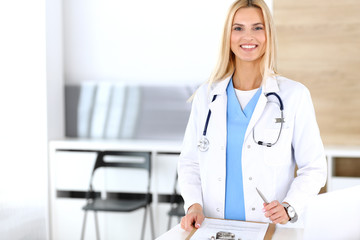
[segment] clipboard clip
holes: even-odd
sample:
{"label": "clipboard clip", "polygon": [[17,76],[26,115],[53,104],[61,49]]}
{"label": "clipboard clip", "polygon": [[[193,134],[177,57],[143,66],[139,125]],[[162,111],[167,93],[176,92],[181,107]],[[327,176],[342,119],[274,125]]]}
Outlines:
{"label": "clipboard clip", "polygon": [[[213,236],[212,235],[211,240],[236,240],[235,238],[235,234],[230,232],[221,231],[216,233],[216,238]],[[241,240],[241,238],[237,239],[240,240]]]}

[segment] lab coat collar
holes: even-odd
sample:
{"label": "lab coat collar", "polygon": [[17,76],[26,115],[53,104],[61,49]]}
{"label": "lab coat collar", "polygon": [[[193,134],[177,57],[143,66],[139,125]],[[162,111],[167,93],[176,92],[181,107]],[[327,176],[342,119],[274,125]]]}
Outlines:
{"label": "lab coat collar", "polygon": [[215,83],[214,84],[213,88],[212,86],[211,97],[215,95],[219,95],[226,94],[226,90],[230,80],[232,77],[232,75],[228,77]]}
{"label": "lab coat collar", "polygon": [[263,93],[266,93],[264,94],[271,92],[279,92],[279,87],[278,82],[276,76],[269,76],[265,81],[263,84]]}
{"label": "lab coat collar", "polygon": [[[214,83],[213,87],[211,91],[209,102],[209,109],[214,112],[214,116],[226,116],[227,107],[223,107],[227,105],[227,97],[226,90],[232,75],[218,82]],[[248,137],[253,128],[260,117],[266,105],[267,99],[265,94],[271,92],[279,92],[279,88],[278,83],[276,77],[268,77],[265,82],[263,82],[262,94],[259,96],[258,103],[255,108],[251,119],[248,126],[247,130],[245,134],[245,139]],[[224,117],[219,120],[222,123],[217,126],[226,126],[226,117]],[[219,96],[216,101],[210,102],[214,95],[218,95]],[[218,131],[224,133],[223,139],[226,139],[226,128],[222,131]]]}
{"label": "lab coat collar", "polygon": [[[230,80],[232,77],[232,75],[223,80],[216,82],[212,88],[211,94],[211,100],[214,95],[219,95],[226,94],[226,90]],[[263,93],[275,92],[279,92],[279,88],[276,76],[269,76],[263,83]]]}

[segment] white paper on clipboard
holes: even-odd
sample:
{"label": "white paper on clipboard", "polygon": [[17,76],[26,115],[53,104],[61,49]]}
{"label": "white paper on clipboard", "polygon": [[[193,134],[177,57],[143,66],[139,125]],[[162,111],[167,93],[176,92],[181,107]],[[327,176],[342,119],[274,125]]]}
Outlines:
{"label": "white paper on clipboard", "polygon": [[194,234],[189,240],[209,240],[212,236],[216,236],[216,232],[222,231],[231,232],[235,234],[235,239],[241,238],[241,240],[263,240],[269,225],[268,223],[259,223],[230,220],[215,219],[205,218],[201,226]]}

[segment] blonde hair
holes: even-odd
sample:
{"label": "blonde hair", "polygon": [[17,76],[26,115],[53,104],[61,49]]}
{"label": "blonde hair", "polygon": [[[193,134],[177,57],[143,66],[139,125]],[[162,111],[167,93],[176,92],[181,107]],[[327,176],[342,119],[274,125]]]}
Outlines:
{"label": "blonde hair", "polygon": [[265,25],[266,39],[266,47],[264,55],[262,57],[260,65],[260,72],[263,79],[262,83],[264,84],[265,80],[268,76],[277,75],[276,62],[276,39],[275,28],[273,20],[269,9],[266,4],[263,0],[238,0],[233,3],[229,9],[225,23],[222,39],[218,62],[213,72],[208,81],[210,87],[214,82],[223,80],[233,74],[235,67],[235,56],[230,47],[230,40],[232,28],[233,20],[236,13],[238,9],[242,8],[253,7],[261,9],[263,16]]}

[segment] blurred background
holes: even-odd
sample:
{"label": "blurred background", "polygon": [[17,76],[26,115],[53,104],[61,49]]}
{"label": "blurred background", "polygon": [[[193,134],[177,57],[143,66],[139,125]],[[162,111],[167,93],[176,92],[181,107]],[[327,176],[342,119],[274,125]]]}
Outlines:
{"label": "blurred background", "polygon": [[[0,96],[0,164],[0,236],[5,239],[79,239],[81,230],[83,197],[71,197],[71,193],[85,191],[95,157],[92,153],[77,153],[55,152],[60,148],[80,148],[84,146],[115,149],[120,140],[137,140],[155,143],[151,154],[155,155],[152,189],[156,194],[153,207],[157,237],[167,230],[169,203],[161,203],[160,196],[173,193],[177,155],[191,107],[186,101],[199,84],[207,80],[216,62],[224,19],[232,0],[221,1],[209,0],[185,1],[161,0],[148,1],[80,0],[50,0],[34,1],[17,0],[0,2],[0,75],[1,79]],[[360,88],[358,68],[360,64],[360,2],[355,0],[333,1],[318,1],[272,0],[267,2],[274,15],[278,35],[279,55],[278,64],[280,74],[305,84],[311,91],[323,140],[326,147],[329,166],[328,184],[323,192],[360,184],[360,102],[357,98]],[[131,215],[120,214],[100,217],[101,231],[105,239],[137,239],[142,221],[142,212]],[[93,222],[89,221],[87,239],[94,239]],[[159,141],[171,143],[173,147],[159,146]],[[115,174],[104,182],[116,182]],[[174,217],[172,225],[177,223]],[[125,225],[125,230],[118,230]]]}

